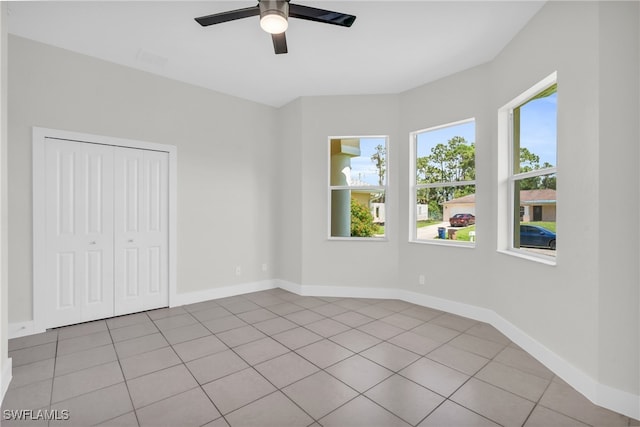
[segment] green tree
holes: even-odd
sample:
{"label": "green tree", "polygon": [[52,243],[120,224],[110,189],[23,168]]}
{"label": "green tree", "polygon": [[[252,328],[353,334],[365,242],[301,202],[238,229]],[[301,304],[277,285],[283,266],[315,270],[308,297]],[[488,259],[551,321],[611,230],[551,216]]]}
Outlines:
{"label": "green tree", "polygon": [[369,237],[373,236],[377,228],[373,222],[373,217],[367,207],[362,205],[352,198],[351,201],[351,237]]}
{"label": "green tree", "polygon": [[[475,180],[475,147],[473,143],[469,143],[462,137],[456,136],[445,142],[433,146],[429,155],[417,158],[416,163],[416,175],[417,183],[439,183]],[[429,204],[429,210],[432,215],[439,211],[441,217],[443,203],[452,199],[474,193],[474,186],[452,186],[448,187],[439,187],[431,189],[427,192],[421,192],[418,196],[418,203]]]}
{"label": "green tree", "polygon": [[[554,167],[549,163],[545,161],[541,167],[539,163],[540,159],[539,156],[531,152],[525,147],[520,147],[520,158],[519,173],[523,173],[541,169]],[[546,189],[556,189],[556,177],[552,175],[545,175],[543,176],[528,178],[520,180],[520,189],[523,190]]]}

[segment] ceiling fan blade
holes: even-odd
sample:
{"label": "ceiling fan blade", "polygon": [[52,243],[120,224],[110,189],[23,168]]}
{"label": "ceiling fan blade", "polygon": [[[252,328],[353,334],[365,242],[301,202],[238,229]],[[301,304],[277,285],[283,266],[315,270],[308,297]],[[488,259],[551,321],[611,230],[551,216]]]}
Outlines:
{"label": "ceiling fan blade", "polygon": [[293,17],[312,21],[331,24],[348,27],[352,25],[357,16],[336,12],[305,6],[289,3],[289,17]]}
{"label": "ceiling fan blade", "polygon": [[274,47],[275,54],[285,54],[288,52],[286,39],[285,32],[278,34],[272,34],[272,39]]}
{"label": "ceiling fan blade", "polygon": [[259,15],[260,11],[259,6],[250,7],[241,9],[213,14],[196,18],[195,19],[199,24],[203,26],[207,26],[226,22],[249,17]]}

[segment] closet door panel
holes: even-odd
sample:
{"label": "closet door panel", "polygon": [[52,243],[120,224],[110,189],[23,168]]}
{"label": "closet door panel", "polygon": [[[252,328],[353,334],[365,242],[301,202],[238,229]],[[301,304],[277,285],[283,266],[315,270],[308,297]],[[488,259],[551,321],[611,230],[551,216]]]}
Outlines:
{"label": "closet door panel", "polygon": [[46,315],[47,327],[52,327],[98,319],[113,315],[113,174],[113,147],[54,139],[48,139],[45,144],[46,199],[45,204],[46,254],[46,275],[48,279],[45,288],[46,298],[49,302]]}
{"label": "closet door panel", "polygon": [[115,153],[114,208],[115,220],[115,315],[168,306],[168,153],[124,148],[116,148]]}

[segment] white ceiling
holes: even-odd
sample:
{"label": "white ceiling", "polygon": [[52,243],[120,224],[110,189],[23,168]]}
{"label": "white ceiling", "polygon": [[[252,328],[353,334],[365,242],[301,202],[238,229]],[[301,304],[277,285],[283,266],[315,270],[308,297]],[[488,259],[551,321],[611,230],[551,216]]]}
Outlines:
{"label": "white ceiling", "polygon": [[347,1],[301,0],[291,2],[356,15],[357,19],[351,29],[291,18],[287,32],[288,54],[275,56],[270,36],[260,29],[258,16],[203,28],[194,21],[194,17],[256,5],[256,0],[198,2],[186,1],[83,1],[9,2],[9,32],[20,36],[268,105],[280,106],[300,96],[350,94],[374,94],[397,93],[492,60],[542,6],[544,1]]}

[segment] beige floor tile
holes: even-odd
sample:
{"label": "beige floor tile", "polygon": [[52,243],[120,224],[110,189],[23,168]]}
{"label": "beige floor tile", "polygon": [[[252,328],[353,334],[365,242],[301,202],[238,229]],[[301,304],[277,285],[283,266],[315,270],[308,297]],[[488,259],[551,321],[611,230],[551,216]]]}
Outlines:
{"label": "beige floor tile", "polygon": [[452,346],[470,352],[489,359],[493,358],[505,348],[505,344],[501,344],[464,333],[464,334],[459,335],[447,343]]}
{"label": "beige floor tile", "polygon": [[414,362],[420,358],[420,356],[414,353],[387,342],[383,342],[360,353],[362,356],[375,362],[395,372],[399,371]]}
{"label": "beige floor tile", "polygon": [[197,387],[198,383],[183,365],[179,365],[127,381],[128,388],[135,408],[137,409]]}
{"label": "beige floor tile", "polygon": [[206,356],[223,351],[228,350],[228,348],[220,339],[213,335],[210,335],[177,344],[172,347],[184,362],[187,362]]}
{"label": "beige floor tile", "polygon": [[424,323],[424,321],[415,318],[401,313],[395,313],[379,320],[405,330],[409,330],[414,328]]}
{"label": "beige floor tile", "polygon": [[229,347],[234,347],[254,341],[265,337],[265,334],[261,332],[253,326],[248,325],[246,326],[234,329],[217,334],[217,337]]}
{"label": "beige floor tile", "polygon": [[254,365],[276,357],[289,352],[290,350],[275,340],[269,337],[266,337],[234,348],[234,351],[248,363]]}
{"label": "beige floor tile", "polygon": [[430,319],[430,323],[456,330],[460,332],[464,332],[465,331],[473,326],[479,322],[472,319],[467,318],[463,317],[453,314],[446,313],[431,320]]}
{"label": "beige floor tile", "polygon": [[281,392],[277,391],[257,401],[243,407],[231,413],[226,416],[232,426],[254,427],[275,426],[300,427],[306,427],[312,423],[313,419],[292,402],[285,396]]}
{"label": "beige floor tile", "polygon": [[150,351],[170,345],[160,333],[155,333],[157,334],[148,335],[120,342],[114,344],[118,358],[124,358]]}
{"label": "beige floor tile", "polygon": [[587,425],[577,420],[564,415],[539,405],[536,406],[524,425],[524,427],[551,427],[549,426],[558,427],[587,427]]}
{"label": "beige floor tile", "polygon": [[293,352],[290,352],[283,355],[257,365],[255,367],[259,372],[278,388],[284,387],[310,375],[318,371],[317,367],[309,362],[305,359]]}
{"label": "beige floor tile", "polygon": [[183,363],[181,360],[170,346],[159,349],[144,353],[120,360],[120,364],[125,377],[128,380]]}
{"label": "beige floor tile", "polygon": [[409,427],[410,425],[364,396],[359,396],[318,421],[324,427],[343,427],[347,426],[352,427]]}
{"label": "beige floor tile", "polygon": [[412,425],[416,425],[439,405],[445,400],[445,398],[421,386],[398,375],[393,375],[365,393],[364,395]]}
{"label": "beige floor tile", "polygon": [[543,395],[539,403],[540,405],[590,425],[613,427],[624,426],[628,425],[629,421],[627,417],[595,405],[572,388],[557,382],[551,382],[548,388]]}
{"label": "beige floor tile", "polygon": [[380,343],[380,339],[356,329],[351,329],[328,338],[332,341],[356,353],[358,353],[374,346]]}
{"label": "beige floor tile", "polygon": [[400,371],[399,374],[421,385],[446,397],[450,395],[469,379],[469,376],[458,371],[426,358],[422,358]]}
{"label": "beige floor tile", "polygon": [[71,399],[59,402],[51,406],[51,410],[67,410],[69,415],[69,420],[60,420],[56,422],[52,421],[49,426],[86,426],[98,424],[122,415],[132,411],[133,407],[126,385],[122,382],[111,386],[80,395]]}
{"label": "beige floor tile", "polygon": [[326,369],[327,372],[361,393],[364,392],[392,375],[392,371],[359,355],[354,355]]}
{"label": "beige floor tile", "polygon": [[511,347],[507,347],[499,353],[493,360],[515,368],[527,373],[538,376],[545,379],[551,380],[555,375],[547,368],[530,355],[523,351]]}
{"label": "beige floor tile", "polygon": [[296,352],[317,366],[323,369],[340,361],[354,354],[353,352],[331,341],[325,339],[296,350]]}
{"label": "beige floor tile", "polygon": [[195,388],[185,392],[157,402],[136,411],[141,427],[163,427],[161,426],[172,427],[176,426],[185,427],[198,427],[204,424],[220,417],[220,413],[207,397],[205,393],[199,388]]}
{"label": "beige floor tile", "polygon": [[462,372],[468,375],[473,375],[477,372],[489,362],[489,359],[483,357],[467,351],[456,348],[447,344],[445,344],[440,347],[427,354],[426,357]]}
{"label": "beige floor tile", "polygon": [[517,396],[511,393],[476,379],[472,378],[451,396],[451,400],[500,424],[506,427],[511,426],[522,426],[534,407],[534,403],[530,401]]}
{"label": "beige floor tile", "polygon": [[202,387],[222,414],[226,414],[244,406],[269,394],[277,389],[253,368],[248,368],[207,384]]}
{"label": "beige floor tile", "polygon": [[[324,372],[320,371],[281,390],[292,400],[315,419],[321,418],[358,395],[356,391]],[[322,395],[322,399],[317,397]]]}
{"label": "beige floor tile", "polygon": [[498,362],[492,361],[476,374],[477,378],[518,395],[532,401],[537,402],[544,392],[549,384],[549,380],[544,379],[521,371]]}
{"label": "beige floor tile", "polygon": [[111,362],[71,373],[64,375],[55,377],[53,382],[52,403],[58,402],[118,383],[123,382],[124,378],[118,362]]}
{"label": "beige floor tile", "polygon": [[[455,403],[447,400],[428,416],[424,421],[419,424],[419,427],[499,427],[499,425],[492,421]],[[550,425],[547,427],[553,427]]]}
{"label": "beige floor tile", "polygon": [[407,331],[390,339],[389,342],[393,344],[411,351],[419,355],[423,356],[439,347],[442,343],[415,333],[410,331]]}
{"label": "beige floor tile", "polygon": [[188,362],[186,365],[196,379],[201,384],[205,384],[248,367],[249,365],[231,350],[226,350]]}

